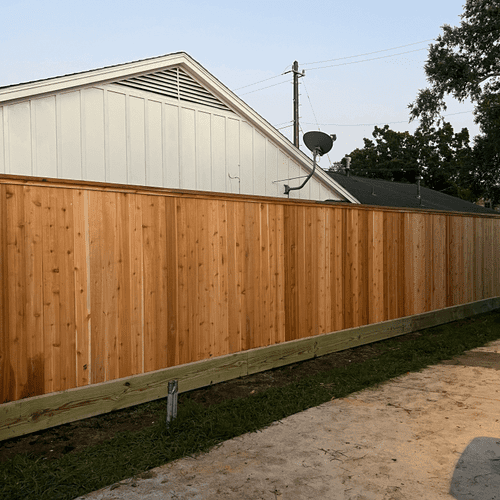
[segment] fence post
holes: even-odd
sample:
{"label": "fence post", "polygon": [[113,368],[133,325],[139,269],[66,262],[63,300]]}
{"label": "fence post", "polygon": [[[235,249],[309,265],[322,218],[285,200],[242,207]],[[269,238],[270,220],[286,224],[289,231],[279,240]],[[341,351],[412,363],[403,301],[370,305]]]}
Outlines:
{"label": "fence post", "polygon": [[167,428],[171,421],[177,417],[178,392],[178,380],[172,380],[168,382],[167,410],[167,415],[166,420]]}

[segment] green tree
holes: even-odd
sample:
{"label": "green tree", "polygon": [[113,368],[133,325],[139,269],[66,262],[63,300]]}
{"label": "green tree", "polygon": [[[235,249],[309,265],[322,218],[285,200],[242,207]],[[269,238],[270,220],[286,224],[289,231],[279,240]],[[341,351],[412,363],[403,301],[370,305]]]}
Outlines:
{"label": "green tree", "polygon": [[470,146],[470,137],[467,127],[455,133],[450,123],[444,122],[440,128],[432,127],[425,132],[419,129],[415,132],[415,136],[418,162],[423,181],[423,185],[432,189],[436,190],[474,202],[478,198],[471,188],[473,177],[471,165],[472,161],[472,152]]}
{"label": "green tree", "polygon": [[[351,174],[363,177],[377,178],[399,182],[415,183],[418,175],[423,177],[422,185],[437,190],[472,201],[477,198],[476,193],[471,188],[473,178],[470,171],[471,157],[471,150],[469,144],[469,134],[466,128],[459,132],[455,133],[451,124],[445,122],[440,128],[431,127],[426,131],[419,130],[413,135],[408,132],[397,132],[390,129],[388,124],[381,128],[375,127],[372,135],[374,140],[364,138],[364,148],[359,148],[350,153],[351,161]],[[342,164],[345,168],[345,159]]]}
{"label": "green tree", "polygon": [[493,207],[500,204],[500,146],[499,141],[492,140],[491,136],[485,135],[480,135],[475,137],[473,153],[474,173],[471,185],[471,189],[476,198],[482,197],[486,200],[491,203]]}
{"label": "green tree", "polygon": [[350,153],[352,174],[364,177],[377,178],[399,182],[414,182],[418,173],[418,165],[415,144],[415,138],[408,132],[397,132],[390,129],[387,124],[382,128],[375,126],[372,134],[374,141],[364,138],[364,148],[355,150]]}
{"label": "green tree", "polygon": [[443,121],[442,112],[446,110],[445,97],[450,96],[462,102],[469,98],[475,106],[475,120],[480,126],[480,135],[474,138],[473,152],[469,159],[468,166],[463,166],[463,174],[469,183],[468,194],[470,198],[484,197],[499,204],[500,177],[500,0],[467,0],[464,9],[459,26],[453,27],[444,24],[441,33],[430,47],[427,61],[424,67],[429,84],[428,88],[419,90],[416,100],[409,105],[411,121],[417,118],[421,120],[419,130],[428,131],[436,124]]}
{"label": "green tree", "polygon": [[[421,118],[421,126],[424,130],[440,119],[442,111],[446,110],[445,97],[449,95],[457,99],[461,102],[468,98],[478,107],[487,107],[492,103],[497,103],[500,89],[500,3],[496,0],[467,0],[461,18],[460,26],[454,27],[447,25],[442,26],[443,33],[438,36],[435,44],[431,44],[427,61],[424,67],[430,87],[420,90],[415,101],[409,105],[410,111],[410,120]],[[486,117],[476,113],[477,121]],[[482,126],[487,124],[481,121]]]}

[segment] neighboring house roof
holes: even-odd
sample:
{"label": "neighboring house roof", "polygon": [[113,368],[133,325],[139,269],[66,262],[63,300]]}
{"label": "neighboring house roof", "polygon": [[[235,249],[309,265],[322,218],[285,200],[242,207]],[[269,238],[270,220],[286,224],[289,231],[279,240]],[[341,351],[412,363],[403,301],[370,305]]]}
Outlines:
{"label": "neighboring house roof", "polygon": [[338,173],[331,173],[332,178],[347,190],[362,204],[402,208],[414,208],[473,213],[492,214],[500,215],[495,211],[469,202],[425,187],[420,187],[421,201],[417,198],[417,184],[400,183],[377,179],[366,178]]}
{"label": "neighboring house roof", "polygon": [[[163,71],[173,67],[179,67],[198,82],[214,96],[230,109],[241,116],[267,137],[274,142],[288,155],[307,170],[311,171],[313,167],[313,161],[308,156],[293,145],[289,140],[186,53],[180,52],[157,57],[52,78],[0,87],[0,105],[51,94],[105,83],[118,83],[130,85],[138,84],[143,85],[146,75]],[[347,200],[353,203],[357,203],[356,199],[342,186],[321,169],[316,169],[314,176]]]}

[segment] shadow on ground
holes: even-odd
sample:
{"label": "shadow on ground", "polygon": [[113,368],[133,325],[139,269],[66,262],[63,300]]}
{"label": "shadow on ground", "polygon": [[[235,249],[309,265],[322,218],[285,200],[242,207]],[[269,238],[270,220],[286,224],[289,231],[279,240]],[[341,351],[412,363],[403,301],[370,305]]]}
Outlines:
{"label": "shadow on ground", "polygon": [[500,500],[500,439],[489,437],[477,437],[471,441],[462,454],[458,461],[451,481],[450,494],[457,500]]}

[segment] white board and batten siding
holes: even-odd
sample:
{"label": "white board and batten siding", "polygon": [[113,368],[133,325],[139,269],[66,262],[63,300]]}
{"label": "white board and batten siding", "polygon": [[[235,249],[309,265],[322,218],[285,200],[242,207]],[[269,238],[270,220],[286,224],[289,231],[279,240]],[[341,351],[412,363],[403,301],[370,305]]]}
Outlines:
{"label": "white board and batten siding", "polygon": [[[284,197],[284,185],[299,186],[304,178],[286,181],[286,179],[308,175],[304,169],[247,121],[229,109],[223,109],[181,100],[115,84],[104,84],[21,101],[0,106],[0,173],[55,178],[82,180],[196,190]],[[341,198],[326,184],[313,177],[303,189],[290,192],[290,198],[320,200]]]}

